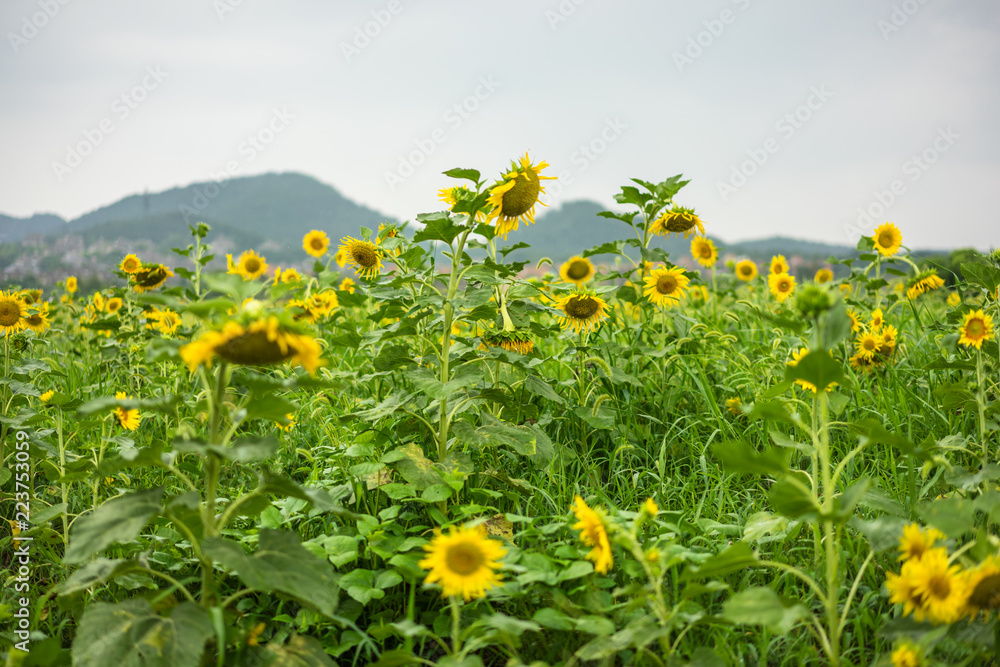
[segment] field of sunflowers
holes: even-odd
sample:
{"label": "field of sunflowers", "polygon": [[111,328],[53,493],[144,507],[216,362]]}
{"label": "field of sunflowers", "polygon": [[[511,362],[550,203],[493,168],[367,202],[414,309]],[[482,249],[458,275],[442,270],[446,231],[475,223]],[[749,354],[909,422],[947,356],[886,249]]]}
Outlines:
{"label": "field of sunflowers", "polygon": [[[118,284],[84,295],[72,276],[49,293],[11,288],[0,293],[3,357],[0,492],[4,514],[0,648],[6,665],[152,666],[491,665],[895,665],[996,665],[1000,652],[1000,519],[999,252],[962,265],[957,284],[909,258],[901,229],[887,221],[858,242],[856,258],[834,261],[813,276],[793,276],[781,255],[762,267],[747,259],[724,265],[698,214],[674,201],[687,181],[634,179],[615,196],[623,211],[602,214],[623,238],[579,253],[541,278],[522,278],[525,264],[505,260],[544,194],[546,164],[523,155],[493,179],[474,169],[453,169],[442,178],[442,210],[336,241],[317,229],[301,240],[312,271],[275,267],[251,248],[215,270],[205,224],[194,225],[175,266],[153,265],[130,253],[117,265]],[[663,235],[683,235],[700,270],[686,271],[650,242]]]}

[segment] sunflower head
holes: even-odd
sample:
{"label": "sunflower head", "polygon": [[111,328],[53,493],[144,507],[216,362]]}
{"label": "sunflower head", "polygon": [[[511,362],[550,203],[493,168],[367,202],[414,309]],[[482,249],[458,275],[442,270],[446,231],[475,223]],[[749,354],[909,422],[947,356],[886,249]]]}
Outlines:
{"label": "sunflower head", "polygon": [[136,255],[132,254],[129,254],[124,257],[119,266],[119,269],[126,274],[131,275],[139,271],[142,267],[142,263]]}
{"label": "sunflower head", "polygon": [[705,236],[704,222],[698,217],[693,209],[677,206],[673,206],[650,224],[649,232],[659,236],[668,236],[672,234],[683,235],[685,239],[694,234]]}
{"label": "sunflower head", "polygon": [[869,330],[864,330],[857,338],[855,343],[856,353],[871,361],[881,348],[882,343],[879,335]]}
{"label": "sunflower head", "polygon": [[252,249],[243,252],[235,262],[231,262],[231,257],[227,255],[227,261],[229,265],[228,273],[240,275],[246,281],[253,280],[267,273],[268,265],[265,258],[259,255]]}
{"label": "sunflower head", "polygon": [[796,297],[795,302],[795,308],[804,319],[813,320],[817,318],[832,307],[834,303],[832,296],[827,289],[821,286],[813,284],[806,284]]}
{"label": "sunflower head", "polygon": [[873,238],[874,246],[878,253],[884,257],[891,257],[898,253],[901,246],[902,236],[898,228],[892,223],[886,222],[875,230]]}
{"label": "sunflower head", "polygon": [[31,306],[28,313],[24,318],[24,326],[36,333],[41,333],[50,327],[49,316],[49,303],[41,302]]}
{"label": "sunflower head", "polygon": [[756,264],[748,259],[746,260],[742,260],[735,265],[735,273],[738,279],[745,282],[749,282],[758,276],[758,270]]}
{"label": "sunflower head", "polygon": [[589,259],[578,256],[574,256],[561,265],[559,272],[562,280],[574,284],[579,288],[594,277],[595,273],[595,268]]}
{"label": "sunflower head", "polygon": [[[136,430],[140,424],[141,416],[137,409],[128,409],[117,407],[114,414],[115,419],[119,425],[127,430],[132,431]],[[115,398],[118,400],[131,400],[132,396],[127,396],[125,392],[116,392]]]}
{"label": "sunflower head", "polygon": [[539,196],[545,192],[540,180],[554,180],[555,177],[542,176],[541,171],[549,164],[544,162],[533,164],[526,152],[519,162],[512,162],[510,170],[491,188],[488,203],[492,208],[486,219],[489,222],[495,221],[497,235],[505,240],[510,231],[516,231],[520,221],[530,224],[534,222],[534,207],[540,203]]}
{"label": "sunflower head", "polygon": [[121,298],[117,297],[111,297],[106,303],[105,309],[107,313],[113,315],[117,315],[118,311],[122,308],[123,302]]}
{"label": "sunflower head", "polygon": [[962,303],[962,298],[959,292],[952,292],[948,294],[946,302],[949,307],[956,307]]}
{"label": "sunflower head", "polygon": [[41,289],[27,289],[20,292],[20,299],[27,305],[29,305],[41,303],[43,292]]}
{"label": "sunflower head", "polygon": [[16,293],[0,291],[0,329],[5,335],[16,333],[22,330],[25,325],[24,319],[26,314],[26,308],[24,302],[18,297]]}
{"label": "sunflower head", "polygon": [[139,293],[150,291],[159,287],[170,277],[174,275],[170,269],[160,264],[154,264],[152,265],[145,265],[130,276],[133,290]]}
{"label": "sunflower head", "polygon": [[647,299],[656,305],[669,307],[679,302],[680,298],[688,288],[690,280],[680,267],[667,267],[663,266],[653,270],[644,278],[645,286],[643,292]]}
{"label": "sunflower head", "polygon": [[[488,331],[482,335],[481,339],[483,348],[490,347],[499,347],[508,351],[515,352],[524,355],[530,354],[534,348],[534,344],[529,332],[525,330],[518,330],[508,331],[500,330],[498,331]],[[452,335],[461,334],[461,330],[456,331],[453,325]]]}
{"label": "sunflower head", "polygon": [[980,310],[968,312],[960,329],[960,336],[959,343],[967,347],[973,347],[980,349],[984,341],[993,339],[995,334],[992,317],[983,310]]}
{"label": "sunflower head", "polygon": [[506,551],[499,541],[489,539],[483,526],[473,528],[451,527],[447,534],[435,528],[435,537],[423,548],[429,553],[419,562],[419,566],[430,571],[424,581],[428,584],[440,583],[443,597],[461,596],[467,601],[485,596],[488,589],[500,586],[502,575],[496,571],[501,568],[500,560]]}
{"label": "sunflower head", "polygon": [[725,404],[728,412],[735,416],[740,416],[742,413],[742,400],[738,397],[731,397],[726,400]]}
{"label": "sunflower head", "polygon": [[330,241],[326,233],[320,230],[312,230],[303,237],[303,249],[310,255],[316,258],[322,257],[327,251],[330,245]]}
{"label": "sunflower head", "polygon": [[774,295],[779,302],[783,302],[794,292],[796,285],[795,277],[785,273],[771,273],[768,278],[770,292]]}
{"label": "sunflower head", "polygon": [[772,257],[770,264],[770,274],[784,274],[789,272],[790,267],[784,255],[779,254]]}
{"label": "sunflower head", "polygon": [[312,375],[322,363],[320,346],[313,338],[296,332],[282,325],[276,316],[258,318],[245,326],[237,321],[229,321],[221,331],[208,331],[180,349],[181,358],[193,372],[200,365],[210,366],[215,355],[233,364],[251,366],[265,366],[286,362],[301,365]]}
{"label": "sunflower head", "polygon": [[897,644],[891,654],[890,659],[892,667],[921,667],[925,664],[923,650],[917,645],[907,640],[903,640]]}
{"label": "sunflower head", "polygon": [[832,271],[827,268],[820,268],[816,273],[814,277],[814,281],[818,284],[822,284],[827,283],[832,281],[834,276]]}
{"label": "sunflower head", "polygon": [[968,581],[970,593],[968,603],[970,616],[975,616],[984,611],[988,619],[993,610],[1000,609],[1000,558],[994,555],[990,555],[980,565],[968,572]]}
{"label": "sunflower head", "polygon": [[898,560],[903,561],[914,559],[918,560],[931,549],[936,541],[945,539],[945,535],[935,528],[931,527],[924,529],[918,524],[912,523],[905,526],[899,542],[899,549],[901,553]]}
{"label": "sunflower head", "polygon": [[378,275],[381,269],[382,249],[375,243],[365,240],[361,240],[350,237],[343,237],[339,249],[345,253],[345,263],[349,263],[358,275],[364,278],[373,279]]}
{"label": "sunflower head", "polygon": [[575,530],[580,530],[579,540],[585,545],[592,547],[586,558],[594,563],[594,570],[600,573],[607,573],[613,565],[613,555],[603,514],[589,507],[583,499],[577,495],[574,499],[574,504],[572,510],[578,522],[571,527]]}
{"label": "sunflower head", "polygon": [[341,282],[337,289],[348,292],[353,294],[355,291],[355,282],[349,277],[345,277]]}
{"label": "sunflower head", "polygon": [[944,280],[939,277],[934,269],[928,269],[920,272],[906,283],[906,295],[909,300],[913,300],[927,292],[932,291],[944,286]]}
{"label": "sunflower head", "polygon": [[593,292],[582,290],[577,290],[572,293],[559,299],[554,306],[565,314],[559,318],[562,328],[571,328],[577,333],[582,332],[586,333],[595,329],[608,317],[607,303]]}
{"label": "sunflower head", "polygon": [[718,253],[713,241],[703,236],[696,236],[692,239],[691,246],[691,254],[698,263],[707,268],[712,267],[716,262],[718,258]]}

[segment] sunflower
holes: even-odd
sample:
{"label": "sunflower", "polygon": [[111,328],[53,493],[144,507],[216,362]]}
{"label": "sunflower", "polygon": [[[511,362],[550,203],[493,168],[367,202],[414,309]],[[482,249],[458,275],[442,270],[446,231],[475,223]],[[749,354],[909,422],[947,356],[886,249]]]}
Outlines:
{"label": "sunflower", "polygon": [[43,290],[39,289],[26,289],[19,292],[19,297],[26,305],[30,305],[40,303],[42,298]]}
{"label": "sunflower", "polygon": [[334,257],[336,262],[340,268],[344,268],[348,260],[348,254],[341,245]]}
{"label": "sunflower", "polygon": [[303,249],[310,255],[316,258],[322,257],[327,251],[330,245],[330,241],[325,232],[318,230],[312,230],[303,237]]}
{"label": "sunflower", "polygon": [[147,327],[155,330],[167,336],[172,336],[177,330],[181,322],[181,318],[178,313],[168,308],[161,310],[155,309],[147,313]]}
{"label": "sunflower", "polygon": [[[292,318],[296,321],[305,320],[311,324],[315,324],[319,321],[320,314],[309,300],[297,299],[293,299],[287,303],[288,308],[292,309]],[[300,312],[294,309],[300,309]]]}
{"label": "sunflower", "polygon": [[302,277],[296,269],[292,268],[288,268],[283,270],[279,267],[275,270],[275,279],[274,277],[275,284],[282,283],[294,283],[301,282]]}
{"label": "sunflower", "polygon": [[345,277],[341,282],[337,289],[341,291],[345,291],[353,294],[355,291],[355,282],[349,277]]}
{"label": "sunflower", "polygon": [[992,317],[981,309],[977,311],[971,311],[966,314],[964,322],[961,326],[959,343],[968,347],[974,347],[981,349],[983,341],[992,339],[994,334]]}
{"label": "sunflower", "polygon": [[957,292],[951,292],[948,296],[946,301],[948,306],[952,307],[956,307],[962,303],[962,299],[961,295]]}
{"label": "sunflower", "polygon": [[923,652],[919,647],[911,642],[904,640],[898,644],[891,654],[890,659],[892,667],[922,667],[924,664]]}
{"label": "sunflower", "polygon": [[929,269],[919,273],[907,283],[906,297],[910,300],[915,299],[926,292],[938,289],[945,285],[944,280],[937,275],[935,269]]}
{"label": "sunflower", "polygon": [[26,311],[24,302],[14,293],[0,291],[0,329],[6,335],[19,332],[24,328],[25,324],[24,319]]}
{"label": "sunflower", "polygon": [[65,280],[65,285],[66,291],[70,294],[76,293],[78,286],[78,282],[76,276],[70,276]]}
{"label": "sunflower", "polygon": [[54,390],[51,389],[41,394],[39,398],[42,403],[48,403],[53,397],[55,393]]}
{"label": "sunflower", "polygon": [[993,610],[1000,608],[1000,558],[994,555],[989,556],[973,570],[968,571],[967,576],[970,593],[967,606],[969,616],[976,616],[981,611],[986,612],[987,618],[991,615]]}
{"label": "sunflower", "polygon": [[609,571],[613,564],[613,556],[605,522],[603,516],[598,512],[590,508],[578,494],[574,499],[574,505],[572,510],[578,521],[572,528],[581,531],[579,538],[584,545],[592,547],[586,558],[594,563],[594,570],[602,574]]}
{"label": "sunflower", "polygon": [[747,283],[757,277],[758,271],[756,264],[748,259],[746,260],[742,260],[735,265],[735,273],[738,279]]}
{"label": "sunflower", "polygon": [[160,264],[144,266],[131,276],[133,290],[139,293],[150,291],[159,287],[170,277],[174,275],[170,269]]}
{"label": "sunflower", "polygon": [[887,222],[875,229],[873,238],[875,249],[884,257],[892,257],[899,251],[902,241],[902,237],[901,233],[897,227],[891,223]]}
{"label": "sunflower", "polygon": [[559,272],[562,279],[566,282],[575,284],[578,288],[582,288],[585,283],[590,281],[595,276],[595,268],[589,259],[576,256],[574,256],[561,265]]}
{"label": "sunflower", "polygon": [[123,304],[122,299],[118,297],[114,297],[107,300],[105,308],[107,313],[112,315],[116,315],[121,308]]}
{"label": "sunflower", "polygon": [[326,316],[330,314],[339,307],[339,301],[336,293],[332,290],[324,290],[324,291],[312,294],[307,300],[307,304],[321,316]]}
{"label": "sunflower", "polygon": [[[470,202],[475,199],[476,193],[464,185],[457,185],[447,188],[443,188],[438,191],[438,198],[449,206],[452,211],[459,202]],[[475,220],[481,222],[486,219],[486,213],[481,209],[476,212]]]}
{"label": "sunflower", "polygon": [[509,232],[517,230],[520,220],[524,220],[526,224],[534,223],[534,206],[539,203],[539,196],[545,192],[540,180],[554,180],[555,177],[542,176],[540,171],[549,165],[543,161],[533,166],[526,151],[519,164],[512,161],[510,170],[491,188],[488,203],[493,207],[486,219],[487,223],[496,219],[496,234],[505,240]]}
{"label": "sunflower", "polygon": [[123,272],[129,275],[134,274],[142,268],[142,263],[136,255],[132,254],[129,254],[124,257],[119,266],[119,269]]}
{"label": "sunflower", "polygon": [[[138,427],[141,419],[141,415],[137,409],[126,409],[118,406],[115,410],[114,416],[120,426],[130,431],[135,431]],[[128,396],[123,392],[116,392],[115,398],[119,400],[131,400],[132,396]]]}
{"label": "sunflower", "polygon": [[784,274],[789,273],[790,267],[784,256],[779,254],[772,257],[770,264],[770,272],[772,275],[777,274]]}
{"label": "sunflower", "polygon": [[725,404],[728,411],[735,416],[740,416],[742,413],[742,400],[738,397],[733,397],[726,400]]}
{"label": "sunflower", "polygon": [[[489,347],[499,347],[508,351],[515,352],[524,355],[530,354],[534,348],[534,344],[529,332],[522,330],[515,330],[513,331],[488,331],[482,335],[480,349],[485,350]],[[452,335],[458,335],[463,331],[459,328],[456,328],[457,322],[452,328]]]}
{"label": "sunflower", "polygon": [[922,529],[919,524],[912,523],[905,526],[899,541],[900,561],[913,560],[918,560],[931,549],[937,540],[943,540],[946,536],[934,527]]}
{"label": "sunflower", "polygon": [[690,249],[693,257],[698,263],[707,268],[712,267],[716,262],[718,258],[718,252],[712,240],[702,236],[695,236],[692,240]]}
{"label": "sunflower", "polygon": [[833,273],[830,269],[824,268],[820,268],[816,273],[814,277],[814,281],[819,284],[827,283],[832,281],[834,277]]}
{"label": "sunflower", "polygon": [[650,497],[645,500],[640,509],[641,513],[642,513],[651,517],[655,517],[659,513],[659,509],[655,501]]}
{"label": "sunflower", "polygon": [[[967,578],[959,565],[950,565],[946,549],[930,549],[918,560],[907,561],[906,565],[914,565],[914,570],[911,576],[913,591],[922,598],[921,610],[932,623],[945,624],[954,623],[964,615],[970,591]],[[914,613],[917,620],[922,621],[921,615]]]}
{"label": "sunflower", "polygon": [[555,307],[563,312],[564,316],[559,318],[563,329],[572,327],[575,332],[588,332],[597,328],[608,316],[607,304],[603,299],[588,291],[578,290],[556,301]]}
{"label": "sunflower", "polygon": [[914,576],[920,560],[912,560],[903,562],[900,573],[887,572],[885,584],[890,594],[889,600],[890,604],[903,604],[903,615],[914,614],[917,620],[923,620],[923,596],[916,591]]}
{"label": "sunflower", "polygon": [[430,571],[424,581],[428,584],[440,583],[444,597],[461,595],[466,601],[484,597],[488,589],[500,586],[502,575],[497,572],[501,567],[499,561],[504,555],[506,550],[499,541],[489,539],[483,525],[471,529],[450,527],[447,535],[438,528],[434,530],[435,537],[424,548],[429,554],[419,562],[419,566]]}
{"label": "sunflower", "polygon": [[665,212],[650,225],[649,231],[655,235],[666,236],[673,234],[682,234],[686,240],[692,233],[703,236],[705,232],[703,221],[696,215],[693,209],[675,206]]}
{"label": "sunflower", "polygon": [[345,263],[350,263],[359,276],[369,279],[373,279],[380,273],[382,254],[381,249],[375,244],[369,241],[355,239],[351,237],[343,237],[339,249],[345,252]]}
{"label": "sunflower", "polygon": [[851,322],[851,332],[855,333],[862,329],[862,322],[860,318],[857,313],[853,310],[847,310],[847,314]]}
{"label": "sunflower", "polygon": [[49,316],[49,304],[44,302],[35,304],[31,308],[31,312],[24,316],[23,321],[26,328],[30,329],[36,333],[41,333],[50,327]]}
{"label": "sunflower", "polygon": [[796,285],[795,277],[785,273],[771,273],[768,278],[770,292],[776,297],[779,302],[783,302],[794,292]]}
{"label": "sunflower", "polygon": [[883,313],[881,309],[876,309],[872,313],[869,324],[869,328],[873,330],[878,330],[883,326],[885,322]]}
{"label": "sunflower", "polygon": [[865,330],[857,337],[855,345],[857,354],[861,355],[868,360],[872,360],[881,347],[881,343],[880,336],[869,330]]}
{"label": "sunflower", "polygon": [[196,340],[180,348],[180,356],[192,372],[200,365],[210,366],[215,355],[231,363],[250,366],[264,366],[288,361],[302,366],[312,375],[322,363],[320,346],[312,337],[299,334],[282,327],[277,317],[272,316],[255,320],[246,326],[234,321],[227,322],[221,331],[210,331],[203,334]]}
{"label": "sunflower", "polygon": [[880,353],[891,352],[896,346],[898,335],[898,329],[893,325],[887,324],[879,331],[879,335],[881,346]]}
{"label": "sunflower", "polygon": [[679,302],[680,298],[688,287],[690,280],[679,267],[660,267],[655,269],[644,278],[645,285],[643,293],[649,301],[659,306],[669,307]]}
{"label": "sunflower", "polygon": [[865,355],[860,352],[857,352],[849,358],[849,362],[852,369],[860,372],[869,373],[875,368],[875,358]]}
{"label": "sunflower", "polygon": [[230,266],[228,273],[240,275],[245,281],[253,280],[265,274],[268,268],[266,259],[251,249],[243,252],[235,263]]}

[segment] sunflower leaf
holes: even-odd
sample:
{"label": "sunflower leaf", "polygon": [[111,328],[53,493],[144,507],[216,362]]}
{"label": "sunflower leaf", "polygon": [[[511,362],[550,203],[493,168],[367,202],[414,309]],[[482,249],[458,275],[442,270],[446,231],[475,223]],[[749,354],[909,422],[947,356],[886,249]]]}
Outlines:
{"label": "sunflower leaf", "polygon": [[474,169],[458,168],[454,168],[442,173],[451,178],[455,178],[469,180],[478,184],[481,177],[480,171]]}

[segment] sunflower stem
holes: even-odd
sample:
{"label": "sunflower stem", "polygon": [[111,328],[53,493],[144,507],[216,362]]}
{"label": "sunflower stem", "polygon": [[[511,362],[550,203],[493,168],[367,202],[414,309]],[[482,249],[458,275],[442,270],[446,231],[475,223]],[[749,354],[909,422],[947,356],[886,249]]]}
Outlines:
{"label": "sunflower stem", "polygon": [[449,597],[449,604],[451,609],[452,621],[451,636],[452,634],[452,657],[458,658],[461,650],[461,639],[460,635],[461,629],[461,622],[460,607],[457,597],[453,595]]}
{"label": "sunflower stem", "polygon": [[985,386],[985,382],[983,374],[983,354],[980,346],[976,352],[977,364],[976,372],[977,376],[977,395],[978,423],[979,437],[982,449],[982,461],[983,465],[987,464],[989,455],[987,442],[985,412],[986,405]]}
{"label": "sunflower stem", "polygon": [[[466,240],[473,228],[467,227],[458,237],[452,253],[452,264],[449,278],[448,289],[444,302],[444,313],[443,332],[441,348],[441,361],[440,381],[444,384],[450,380],[450,356],[451,334],[454,312],[453,300],[458,289],[460,261]],[[443,396],[439,403],[439,419],[437,443],[437,449],[438,461],[443,461],[446,456],[449,426],[448,419],[448,396]]]}

